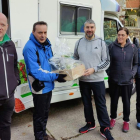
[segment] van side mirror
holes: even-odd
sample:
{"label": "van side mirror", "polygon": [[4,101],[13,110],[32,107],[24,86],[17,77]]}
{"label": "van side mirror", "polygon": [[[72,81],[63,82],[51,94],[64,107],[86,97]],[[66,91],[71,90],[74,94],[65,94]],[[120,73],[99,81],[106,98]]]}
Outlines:
{"label": "van side mirror", "polygon": [[138,49],[139,47],[139,39],[135,37],[133,39],[133,44],[135,44]]}

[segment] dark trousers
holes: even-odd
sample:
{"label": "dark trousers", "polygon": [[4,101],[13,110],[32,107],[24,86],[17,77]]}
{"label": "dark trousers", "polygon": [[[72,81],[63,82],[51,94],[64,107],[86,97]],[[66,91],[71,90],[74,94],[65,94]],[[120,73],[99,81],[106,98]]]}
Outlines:
{"label": "dark trousers", "polygon": [[120,95],[122,96],[123,108],[123,120],[127,122],[129,122],[130,110],[130,100],[132,92],[132,84],[130,85],[119,85],[112,82],[109,82],[109,88],[111,100],[110,110],[111,116],[109,116],[113,119],[115,119],[117,117],[117,113],[118,101]]}
{"label": "dark trousers", "polygon": [[11,117],[13,113],[15,102],[14,96],[13,96],[8,99],[4,100],[0,100],[0,140],[10,140],[11,138],[11,132],[10,128],[11,122]]}
{"label": "dark trousers", "polygon": [[137,94],[136,103],[136,116],[137,122],[139,122],[140,124],[140,78],[136,78],[136,90]]}
{"label": "dark trousers", "polygon": [[106,105],[105,92],[105,86],[103,81],[101,82],[84,82],[80,81],[79,83],[80,87],[80,91],[81,93],[82,99],[84,106],[84,111],[86,122],[91,122],[95,123],[95,120],[93,114],[92,102],[92,98],[91,96],[93,91],[94,97],[96,108],[98,120],[102,129],[103,128],[109,127],[110,123],[109,122],[109,117],[107,111]]}
{"label": "dark trousers", "polygon": [[44,94],[32,94],[33,96],[34,108],[33,119],[34,131],[35,139],[38,140],[44,140],[43,138],[46,134],[47,136],[46,132],[46,128],[48,116],[50,105],[50,103],[52,95],[52,91]]}

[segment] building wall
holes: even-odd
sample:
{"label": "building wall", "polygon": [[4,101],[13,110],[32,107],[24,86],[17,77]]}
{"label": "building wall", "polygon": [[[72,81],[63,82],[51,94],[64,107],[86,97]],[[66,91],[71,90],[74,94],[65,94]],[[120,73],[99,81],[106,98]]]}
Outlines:
{"label": "building wall", "polygon": [[140,2],[140,0],[126,0],[126,8],[139,8]]}
{"label": "building wall", "polygon": [[[135,37],[139,39],[139,43],[140,42],[140,28],[135,28],[127,27],[129,30],[130,34],[129,35],[132,41],[133,39],[133,37]],[[140,44],[139,44],[139,45],[140,45]]]}
{"label": "building wall", "polygon": [[115,0],[121,5],[119,6],[124,6],[122,7],[126,6],[126,0]]}

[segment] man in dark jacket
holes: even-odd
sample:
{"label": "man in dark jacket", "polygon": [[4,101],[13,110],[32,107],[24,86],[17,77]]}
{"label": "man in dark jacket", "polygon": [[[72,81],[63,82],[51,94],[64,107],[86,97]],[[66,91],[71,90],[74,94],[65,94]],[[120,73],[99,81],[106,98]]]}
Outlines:
{"label": "man in dark jacket", "polygon": [[17,66],[17,55],[14,43],[12,42],[6,33],[6,32],[8,28],[7,19],[5,15],[1,13],[0,14],[0,139],[3,140],[10,140],[11,138],[10,126],[11,124],[11,117],[13,113],[15,103],[14,96],[14,91],[17,86],[20,82],[19,78],[19,74]]}
{"label": "man in dark jacket", "polygon": [[122,132],[128,132],[129,128],[129,124],[130,106],[130,100],[132,92],[132,89],[133,79],[137,71],[138,63],[138,52],[136,46],[133,44],[131,44],[128,38],[129,32],[127,28],[121,27],[118,32],[118,37],[115,42],[112,43],[109,47],[110,61],[110,65],[108,73],[109,77],[109,85],[111,101],[111,115],[110,128],[113,128],[115,124],[117,115],[117,110],[118,100],[121,93],[123,105],[123,119],[124,121],[122,130],[124,131]]}

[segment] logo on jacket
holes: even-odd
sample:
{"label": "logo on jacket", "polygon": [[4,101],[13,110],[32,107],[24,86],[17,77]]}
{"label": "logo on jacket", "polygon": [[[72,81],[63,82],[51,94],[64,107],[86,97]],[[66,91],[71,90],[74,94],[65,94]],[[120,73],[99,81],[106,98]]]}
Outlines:
{"label": "logo on jacket", "polygon": [[13,56],[14,58],[14,54],[9,54],[9,56]]}

